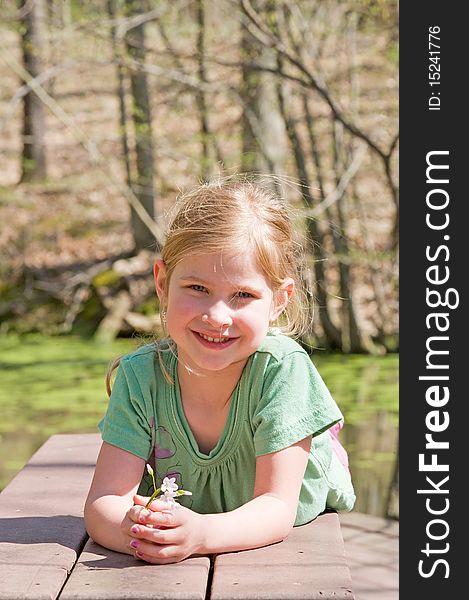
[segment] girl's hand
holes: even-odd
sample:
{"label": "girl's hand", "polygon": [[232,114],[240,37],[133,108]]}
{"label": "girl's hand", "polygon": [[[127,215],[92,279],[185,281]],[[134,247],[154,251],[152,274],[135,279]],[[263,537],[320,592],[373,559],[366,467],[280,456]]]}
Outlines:
{"label": "girl's hand", "polygon": [[203,542],[203,531],[202,520],[203,516],[191,510],[179,505],[173,508],[169,507],[166,502],[156,500],[150,505],[149,509],[145,509],[148,498],[136,495],[133,499],[134,505],[128,512],[121,525],[124,535],[130,537],[129,547],[137,557],[147,562],[155,564],[162,564],[178,562],[193,554],[202,552]]}

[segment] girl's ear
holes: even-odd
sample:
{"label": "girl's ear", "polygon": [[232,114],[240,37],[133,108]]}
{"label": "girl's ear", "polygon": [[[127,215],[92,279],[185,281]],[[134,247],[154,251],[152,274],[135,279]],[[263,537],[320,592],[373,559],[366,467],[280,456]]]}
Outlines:
{"label": "girl's ear", "polygon": [[166,287],[167,281],[167,273],[166,266],[162,259],[156,259],[154,266],[154,275],[155,287],[158,297],[160,301],[160,305],[166,305],[167,295]]}
{"label": "girl's ear", "polygon": [[275,302],[274,302],[271,314],[271,321],[275,321],[286,307],[293,293],[295,284],[293,278],[286,278],[280,288],[276,291],[275,296]]}

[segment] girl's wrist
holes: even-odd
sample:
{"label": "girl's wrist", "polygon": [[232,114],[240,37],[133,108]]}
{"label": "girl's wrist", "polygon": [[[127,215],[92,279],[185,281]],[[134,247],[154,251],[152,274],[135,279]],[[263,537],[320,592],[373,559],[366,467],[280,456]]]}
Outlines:
{"label": "girl's wrist", "polygon": [[209,552],[208,547],[208,534],[210,526],[210,514],[204,514],[196,513],[198,518],[198,525],[196,529],[198,531],[197,550],[197,554],[205,554]]}

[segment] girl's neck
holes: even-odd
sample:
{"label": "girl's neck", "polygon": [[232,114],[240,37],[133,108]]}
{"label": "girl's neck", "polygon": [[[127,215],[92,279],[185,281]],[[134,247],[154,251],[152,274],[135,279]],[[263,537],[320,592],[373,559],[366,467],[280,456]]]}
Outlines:
{"label": "girl's neck", "polygon": [[195,369],[193,370],[189,369],[180,361],[178,361],[178,375],[181,397],[183,401],[188,401],[191,403],[202,403],[207,406],[211,406],[215,410],[223,408],[228,402],[240,378],[245,365],[247,361],[236,363],[230,366],[230,368],[222,371],[201,372]]}

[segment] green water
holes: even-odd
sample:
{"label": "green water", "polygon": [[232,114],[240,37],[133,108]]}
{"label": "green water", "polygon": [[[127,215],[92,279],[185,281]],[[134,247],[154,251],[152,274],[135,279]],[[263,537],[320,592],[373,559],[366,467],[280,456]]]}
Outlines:
{"label": "green water", "polygon": [[[16,336],[9,335],[0,337],[0,488],[4,487],[43,442],[53,433],[96,432],[96,424],[103,415],[107,405],[104,377],[109,364],[114,358],[137,347],[138,342],[134,340],[119,340],[111,344],[103,345],[73,337],[46,337],[39,335]],[[316,352],[313,360],[345,416],[346,426],[341,434],[341,440],[348,450],[357,497],[356,509],[371,514],[382,515],[393,468],[397,443],[398,381],[398,357],[394,355],[381,357],[332,355]]]}

